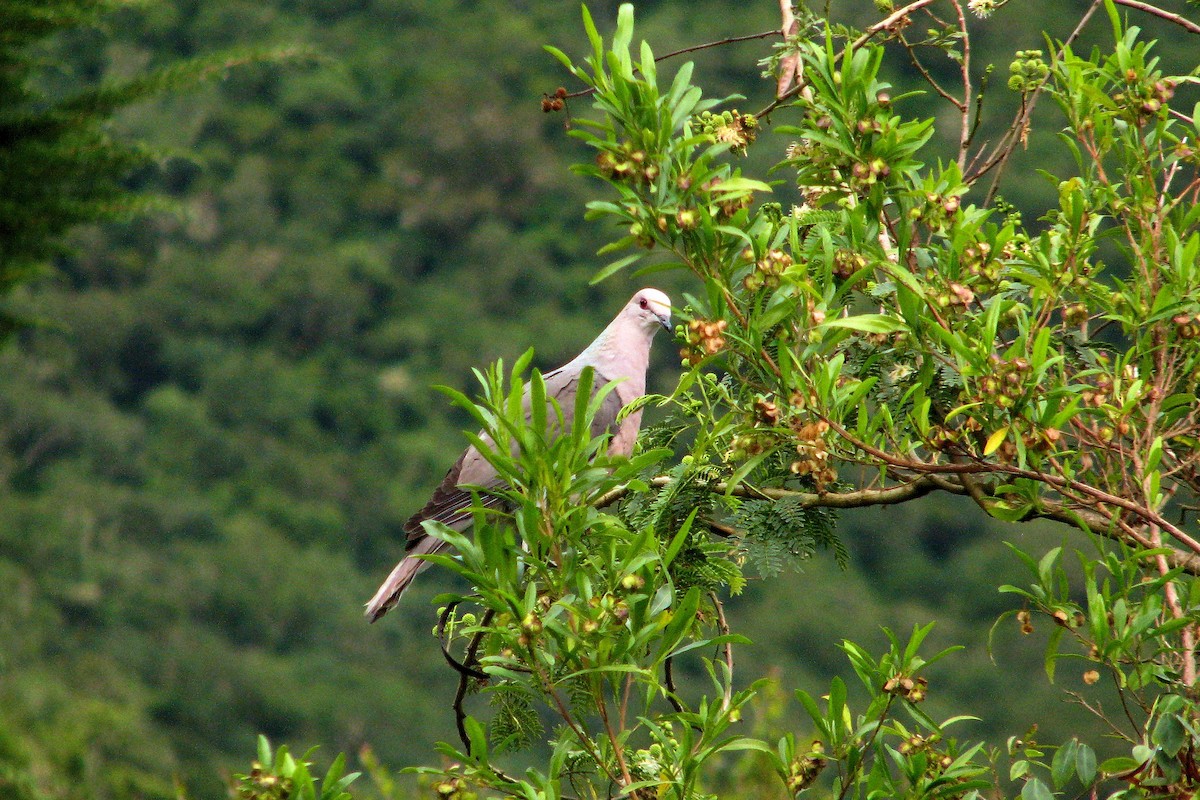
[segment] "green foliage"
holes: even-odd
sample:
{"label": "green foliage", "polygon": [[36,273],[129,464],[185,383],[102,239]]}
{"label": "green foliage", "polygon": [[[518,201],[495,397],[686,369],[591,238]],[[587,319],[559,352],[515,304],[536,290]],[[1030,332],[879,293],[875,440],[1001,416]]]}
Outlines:
{"label": "green foliage", "polygon": [[[938,723],[921,709],[928,689],[925,660],[917,654],[930,625],[876,659],[852,641],[843,645],[868,696],[863,713],[851,713],[845,683],[834,678],[823,711],[809,693],[797,693],[817,732],[812,746],[731,735],[726,748],[704,747],[734,722],[757,688],[733,693],[730,640],[724,660],[707,664],[724,715],[703,695],[689,711],[662,655],[712,643],[687,644],[704,588],[723,630],[725,623],[712,581],[743,552],[765,573],[837,541],[818,509],[899,503],[938,489],[967,495],[986,513],[1009,522],[1049,517],[1097,536],[1097,556],[1080,556],[1085,609],[1054,548],[1038,561],[1017,549],[1037,581],[1031,590],[1003,587],[1060,625],[1048,644],[1045,669],[1053,681],[1063,630],[1113,676],[1129,727],[1077,694],[1079,703],[1124,737],[1132,752],[1097,764],[1094,747],[1072,737],[1047,761],[1033,738],[1009,741],[1009,777],[1027,798],[1050,798],[1076,780],[1085,792],[1107,777],[1125,782],[1120,797],[1181,796],[1195,790],[1191,736],[1200,712],[1188,699],[1197,680],[1194,632],[1197,545],[1184,515],[1173,525],[1162,513],[1170,500],[1192,510],[1199,491],[1196,322],[1200,163],[1167,105],[1184,77],[1163,76],[1136,28],[1126,27],[1110,1],[1113,53],[1077,59],[1069,42],[1057,42],[1050,66],[1037,50],[1019,52],[1012,79],[1029,104],[1045,90],[1063,106],[1078,175],[1057,179],[1058,203],[1031,229],[987,194],[970,203],[974,186],[989,169],[1002,169],[1030,121],[1026,104],[999,150],[972,152],[968,29],[963,21],[933,36],[963,70],[961,102],[923,73],[962,116],[957,159],[930,167],[919,158],[935,133],[933,121],[909,119],[881,76],[885,49],[848,29],[787,44],[804,83],[758,115],[713,111],[683,65],[663,91],[650,45],[633,52],[633,7],[622,6],[608,47],[584,8],[591,53],[579,66],[558,49],[550,52],[593,91],[598,120],[577,120],[572,133],[597,153],[576,171],[604,182],[617,199],[590,202],[589,216],[629,230],[599,252],[634,251],[599,271],[597,281],[638,263],[653,249],[668,256],[643,270],[685,269],[705,290],[686,297],[682,380],[672,396],[658,399],[674,414],[650,439],[687,450],[678,467],[629,488],[628,527],[564,535],[557,521],[580,517],[580,509],[533,503],[540,490],[508,496],[530,557],[521,571],[483,529],[474,544],[452,531],[441,534],[464,552],[462,566],[440,559],[473,583],[479,601],[509,629],[480,626],[467,650],[507,654],[487,676],[524,687],[565,720],[547,771],[512,779],[491,766],[484,729],[465,716],[449,779],[528,796],[560,796],[554,777],[568,764],[576,794],[595,795],[597,778],[630,794],[645,787],[661,797],[703,797],[703,761],[729,747],[763,753],[790,794],[809,791],[830,762],[837,797],[978,797],[1000,779],[983,743],[960,744],[946,733],[963,715]],[[655,541],[670,548],[636,563],[658,566],[634,577],[619,633],[638,647],[575,641],[571,621],[582,613],[568,588],[584,563],[606,567],[580,585],[609,586],[627,557],[621,547]],[[790,213],[759,198],[773,187],[743,174],[730,160],[754,149],[764,114],[790,112],[797,122],[775,129],[797,139],[776,169],[791,173],[804,204]],[[530,513],[571,553],[615,536],[607,559],[557,558],[544,580]],[[587,703],[564,704],[555,684],[594,673],[597,734],[587,732]],[[1098,253],[1104,239],[1118,239],[1121,277],[1109,275]],[[740,548],[706,542],[705,527],[737,539]],[[647,734],[655,747],[625,759],[630,743]],[[631,695],[647,698],[634,724],[625,715]],[[538,462],[522,462],[508,480],[539,470]],[[667,697],[676,714],[651,709],[658,696]],[[739,571],[723,578],[735,593],[743,587]],[[499,409],[494,376],[484,404]],[[502,596],[495,579],[520,577]],[[1167,534],[1192,553],[1161,546]],[[654,610],[674,615],[656,626]],[[1029,607],[1016,616],[1030,629]]]}
{"label": "green foliage", "polygon": [[[632,481],[670,452],[654,449],[624,461],[600,456],[605,439],[592,439],[588,430],[604,394],[589,399],[586,372],[570,431],[562,431],[553,414],[525,419],[527,355],[516,363],[506,386],[502,364],[482,376],[483,396],[477,405],[455,395],[483,426],[490,441],[476,438],[476,444],[510,486],[503,493],[512,509],[510,526],[478,504],[473,538],[429,522],[426,530],[454,545],[459,555],[427,558],[469,581],[472,593],[441,595],[453,620],[442,629],[467,654],[459,667],[462,683],[492,697],[493,719],[485,727],[458,703],[461,746],[442,744],[439,749],[455,766],[422,772],[436,774],[442,786],[477,785],[524,796],[592,795],[615,783],[635,791],[646,785],[667,797],[693,797],[706,765],[725,753],[759,745],[727,731],[752,693],[734,691],[727,664],[708,664],[717,699],[686,700],[670,683],[671,664],[689,652],[729,646],[743,638],[727,633],[714,595],[706,598],[699,586],[676,583],[673,565],[683,552],[695,515],[669,536],[627,527],[620,518],[595,507],[593,501]],[[542,728],[532,705],[536,703],[556,716],[549,771],[529,769],[522,778],[506,775],[492,760],[503,750],[532,743]],[[531,408],[546,407],[540,374],[534,371],[527,385]],[[477,608],[468,621],[459,610],[468,604]]]}
{"label": "green foliage", "polygon": [[258,740],[258,756],[249,774],[235,776],[238,782],[237,796],[246,800],[351,800],[351,796],[345,789],[359,777],[360,773],[344,774],[344,755],[339,755],[330,767],[323,779],[312,775],[309,769],[311,765],[307,760],[297,760],[290,755],[286,746],[281,746],[273,755],[267,737],[259,735]]}
{"label": "green foliage", "polygon": [[[78,224],[129,218],[155,206],[153,196],[130,189],[130,177],[153,166],[160,157],[142,143],[122,140],[111,133],[114,113],[162,93],[190,87],[205,79],[224,77],[235,66],[297,57],[297,50],[227,53],[184,61],[128,79],[62,91],[49,90],[43,57],[47,41],[84,26],[93,26],[123,4],[114,0],[50,0],[34,4],[17,0],[0,3],[0,108],[0,265],[0,303],[4,303],[15,288],[41,272],[50,258],[64,252],[63,234]],[[0,306],[0,336],[8,336],[21,321],[21,315],[6,304]]]}
{"label": "green foliage", "polygon": [[[651,279],[692,307],[679,341],[689,363],[680,392],[660,365],[650,383],[674,398],[664,411],[679,417],[644,449],[670,446],[683,461],[662,462],[608,510],[614,529],[641,532],[650,519],[676,594],[743,593],[726,605],[727,624],[755,637],[756,649],[737,648],[738,688],[766,672],[818,696],[845,665],[830,643],[849,636],[869,654],[890,650],[877,631],[937,619],[931,650],[977,642],[1013,596],[988,590],[1000,582],[1029,588],[999,538],[1017,540],[1036,560],[1062,538],[1047,523],[1004,531],[966,501],[933,498],[880,511],[839,510],[837,540],[827,542],[824,503],[912,484],[915,496],[939,488],[924,475],[882,467],[815,415],[845,411],[843,427],[861,441],[880,430],[905,432],[922,405],[921,382],[935,422],[979,390],[1000,427],[967,434],[971,465],[1007,458],[1014,429],[985,375],[965,375],[933,324],[914,340],[896,309],[898,289],[886,271],[891,252],[918,253],[929,262],[909,267],[935,305],[944,292],[954,312],[917,305],[912,319],[941,316],[964,342],[977,325],[975,306],[1009,290],[966,285],[1011,280],[1014,303],[1030,304],[1025,256],[981,259],[957,220],[931,235],[936,218],[973,204],[1034,239],[1053,227],[1047,282],[1074,245],[1044,213],[1061,209],[1060,180],[1038,180],[1032,165],[1070,181],[1083,172],[1055,137],[1062,113],[1047,102],[1021,127],[1000,186],[1011,205],[986,201],[989,158],[957,167],[962,126],[940,95],[913,93],[904,52],[886,52],[874,73],[853,70],[854,85],[838,89],[822,21],[810,18],[777,56],[804,52],[822,89],[803,91],[764,115],[767,85],[756,83],[761,42],[699,51],[693,76],[712,96],[752,95],[706,109],[673,128],[698,140],[690,156],[674,135],[612,128],[615,147],[591,146],[584,171],[633,176],[638,152],[687,157],[672,173],[768,181],[745,206],[737,184],[664,188],[661,206],[643,177],[620,177],[618,237],[679,229],[680,255],[656,241],[605,260],[642,256],[589,287],[591,253],[611,231],[576,219],[585,200],[613,201],[564,178],[561,118],[537,112],[537,98],[563,81],[538,43],[588,44],[554,3],[162,3],[121,10],[105,31],[91,26],[39,41],[35,87],[49,100],[134,83],[199,49],[301,41],[338,58],[314,71],[238,68],[186,98],[121,107],[103,129],[115,141],[145,141],[140,150],[197,154],[135,172],[126,187],[165,193],[185,211],[180,217],[78,229],[52,280],[22,284],[22,313],[56,321],[0,355],[0,707],[15,743],[7,755],[18,789],[58,798],[202,798],[228,793],[218,776],[232,774],[256,731],[353,753],[364,740],[389,764],[426,763],[429,740],[455,735],[444,708],[458,674],[443,668],[419,607],[444,585],[432,572],[406,601],[410,613],[365,629],[356,608],[401,550],[398,526],[458,451],[455,433],[469,418],[448,413],[420,387],[446,381],[462,388],[470,366],[515,356],[532,341],[547,368],[578,349],[630,285]],[[989,664],[980,644],[921,673],[928,676],[929,719],[953,717],[960,708],[984,718],[955,724],[959,740],[987,737],[996,746],[1037,718],[1038,734],[993,754],[1008,794],[1080,793],[1100,764],[1119,756],[1148,764],[1136,746],[1175,748],[1178,730],[1166,721],[1119,750],[1036,677],[1045,633],[1061,627],[1031,601],[1028,623],[1004,625]],[[1055,82],[1022,95],[995,86],[976,118],[975,144],[1008,136],[1004,109],[1043,95],[1076,103],[1063,84],[1065,59],[1040,31],[1065,36],[1087,5],[999,3],[994,21],[968,16],[972,76],[988,61],[1004,76],[1015,49],[1040,48]],[[1173,111],[1191,114],[1194,42],[1183,28],[1145,14],[1134,69],[1162,59],[1127,88],[1106,82],[1115,40],[1101,10],[1070,49],[1110,93],[1113,138],[1170,88]],[[646,4],[638,28],[657,52],[778,25],[776,4],[742,4],[734,23],[727,3]],[[466,701],[491,740],[493,765],[537,763],[556,713],[493,681],[493,694]],[[745,797],[784,793],[781,776],[757,749],[716,755],[701,766],[700,791]],[[1131,339],[1089,305],[1086,337],[1052,331],[1045,344],[1077,378]],[[902,33],[942,88],[955,86],[967,39],[917,13]],[[809,757],[813,730],[786,691],[771,724],[757,718],[763,687],[728,730],[772,745],[788,730]],[[1128,209],[1114,205],[1091,239],[1104,264],[1085,292],[1076,286],[1059,293],[1074,300],[1117,276],[1143,298],[1111,231]],[[979,477],[992,516],[1022,519],[1047,513],[1105,531],[1103,521],[1045,501],[1008,508],[1007,480]],[[1056,682],[1118,709],[1108,671],[1094,687],[1079,680],[1095,663],[1063,633]],[[630,769],[647,776],[690,744],[678,725],[630,744]],[[878,240],[879,223],[861,208],[927,210],[916,244]],[[717,648],[685,653],[675,665],[676,695],[724,699],[699,658]],[[834,51],[880,19],[869,4],[832,4]],[[829,558],[804,559],[804,574],[757,582],[760,569],[841,544],[850,569],[840,573]],[[899,166],[873,163],[935,118],[929,140]],[[1162,487],[1184,472],[1172,466],[1191,444],[1163,427]],[[587,680],[567,681],[562,694],[576,716],[596,707]],[[361,750],[376,786],[355,789],[391,798],[409,795]],[[1160,515],[1178,528],[1192,528],[1186,491],[1168,499]],[[630,120],[657,124],[675,61],[658,64],[658,107]],[[1183,634],[1111,635],[1175,653]],[[698,280],[690,270],[631,276],[640,267],[703,263],[713,277]],[[845,705],[863,720],[870,705],[850,679]],[[767,496],[800,516],[776,531]],[[572,752],[558,774],[589,775],[587,759]],[[1194,321],[1168,322],[1168,344],[1193,334]],[[802,354],[814,387],[792,400]],[[1190,576],[1177,573],[1182,615],[1191,615]],[[904,453],[949,468],[913,437]],[[1151,781],[1169,779],[1171,756],[1155,754]],[[1081,570],[1070,569],[1073,603],[1087,596]],[[574,126],[586,115],[586,99],[567,98]],[[1027,376],[1013,357],[993,377]],[[965,314],[951,282],[976,293]],[[1189,722],[1190,705],[1155,716]],[[1127,455],[1136,439],[1110,423]],[[531,753],[495,755],[534,738]],[[831,764],[808,790],[825,793]],[[595,7],[600,30],[616,6]],[[776,378],[762,352],[792,376]]]}

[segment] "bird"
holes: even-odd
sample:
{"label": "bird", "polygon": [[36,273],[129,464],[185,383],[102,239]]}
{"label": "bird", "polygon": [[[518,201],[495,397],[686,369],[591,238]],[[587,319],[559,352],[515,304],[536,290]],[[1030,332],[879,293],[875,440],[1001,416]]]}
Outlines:
{"label": "bird", "polygon": [[[575,358],[556,370],[543,375],[547,399],[556,401],[564,416],[565,426],[570,426],[581,374],[588,367],[593,368],[593,393],[612,381],[617,383],[606,396],[592,422],[591,435],[610,434],[608,454],[627,457],[632,453],[640,426],[642,409],[636,409],[617,422],[620,410],[644,395],[651,343],[659,328],[671,329],[671,304],[668,296],[656,288],[644,288],[635,293],[603,331]],[[473,523],[471,487],[494,490],[504,485],[496,470],[474,446],[469,446],[459,457],[427,503],[402,525],[407,538],[405,555],[366,605],[365,616],[373,623],[398,603],[403,592],[426,563],[419,556],[440,552],[450,545],[426,532],[422,523],[432,519],[462,532]],[[500,507],[499,497],[483,495],[481,501],[485,507]],[[526,389],[525,406],[529,418],[529,395]]]}

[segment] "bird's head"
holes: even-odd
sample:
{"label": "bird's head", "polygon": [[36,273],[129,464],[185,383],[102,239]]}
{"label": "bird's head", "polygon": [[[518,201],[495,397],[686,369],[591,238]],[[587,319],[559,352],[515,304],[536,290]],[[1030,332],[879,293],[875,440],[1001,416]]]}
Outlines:
{"label": "bird's head", "polygon": [[661,291],[653,288],[645,288],[638,291],[631,299],[625,308],[624,313],[635,319],[646,332],[651,335],[661,326],[669,331],[671,330],[671,310],[669,297]]}

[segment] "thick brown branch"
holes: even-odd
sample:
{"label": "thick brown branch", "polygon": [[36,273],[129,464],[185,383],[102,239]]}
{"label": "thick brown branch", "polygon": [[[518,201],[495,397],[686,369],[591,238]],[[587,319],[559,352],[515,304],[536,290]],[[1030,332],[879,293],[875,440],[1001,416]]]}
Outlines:
{"label": "thick brown branch", "polygon": [[[936,480],[924,477],[911,482],[880,489],[863,489],[837,493],[829,492],[822,493],[808,492],[777,488],[759,488],[740,483],[732,489],[724,482],[711,483],[707,488],[711,492],[747,498],[778,500],[788,499],[802,507],[845,508],[854,508],[878,505],[892,505],[923,496],[941,488]],[[596,498],[592,504],[597,507],[604,507],[626,496],[629,491],[628,486],[620,486]],[[649,485],[659,488],[669,485],[673,479],[665,476],[652,478]]]}
{"label": "thick brown branch", "polygon": [[[893,505],[916,499],[936,491],[943,491],[960,495],[971,495],[969,485],[982,464],[942,464],[943,472],[927,474],[910,482],[884,488],[818,493],[776,488],[760,488],[742,484],[731,489],[725,482],[712,483],[705,487],[710,492],[748,498],[778,500],[787,499],[806,508],[850,509],[881,505]],[[1146,549],[1161,548],[1130,525],[1122,524],[1115,512],[1111,517],[1098,511],[1071,507],[1060,502],[1043,499],[1037,507],[1029,510],[1022,521],[1045,519],[1084,528],[1094,534],[1131,546]],[[1200,576],[1200,556],[1170,547],[1164,557],[1171,568],[1178,568],[1191,575]],[[606,506],[626,496],[630,490],[623,485],[606,493],[592,501],[596,507]],[[673,478],[661,476],[649,480],[651,486],[661,488],[672,484]],[[989,505],[987,497],[975,499],[986,511]]]}
{"label": "thick brown branch", "polygon": [[1096,502],[1120,508],[1142,519],[1145,523],[1155,525],[1166,531],[1181,544],[1200,556],[1200,542],[1153,510],[1128,499],[1076,480],[1029,469],[979,460],[970,462],[945,464],[920,461],[893,455],[860,440],[834,421],[825,419],[832,430],[853,447],[878,460],[882,465],[923,475],[997,474],[1024,478],[1049,485],[1061,492],[1065,490],[1087,497]]}

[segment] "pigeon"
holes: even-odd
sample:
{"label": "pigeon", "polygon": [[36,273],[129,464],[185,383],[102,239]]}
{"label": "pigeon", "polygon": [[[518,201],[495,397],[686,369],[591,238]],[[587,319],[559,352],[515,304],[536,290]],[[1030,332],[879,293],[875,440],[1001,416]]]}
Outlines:
{"label": "pigeon", "polygon": [[[593,392],[613,381],[617,385],[607,394],[591,425],[592,436],[610,433],[609,455],[630,456],[640,427],[641,409],[636,410],[617,421],[620,410],[643,395],[652,339],[660,327],[670,330],[670,300],[664,292],[646,287],[635,294],[610,323],[580,354],[562,367],[543,375],[547,399],[556,401],[565,418],[565,425],[571,424],[581,372],[588,367],[593,368]],[[504,485],[492,466],[473,445],[458,458],[425,506],[402,526],[407,537],[405,558],[396,566],[366,606],[365,615],[372,623],[397,604],[403,592],[426,563],[416,556],[437,553],[449,545],[426,533],[421,523],[431,519],[461,532],[472,523],[470,486],[482,489],[481,501],[485,507],[500,507],[500,499],[485,493]]]}

